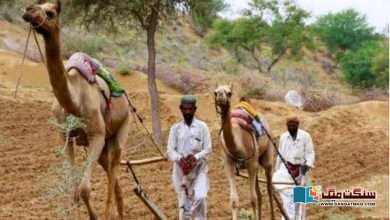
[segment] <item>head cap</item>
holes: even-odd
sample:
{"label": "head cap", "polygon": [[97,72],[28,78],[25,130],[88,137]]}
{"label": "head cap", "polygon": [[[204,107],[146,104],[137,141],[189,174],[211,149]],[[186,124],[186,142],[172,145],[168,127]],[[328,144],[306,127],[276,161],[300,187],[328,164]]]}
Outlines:
{"label": "head cap", "polygon": [[191,104],[195,106],[196,104],[196,97],[192,95],[184,95],[183,97],[182,95],[181,101],[181,105],[187,104]]}
{"label": "head cap", "polygon": [[296,116],[290,116],[286,118],[286,123],[293,122],[299,123],[299,118]]}

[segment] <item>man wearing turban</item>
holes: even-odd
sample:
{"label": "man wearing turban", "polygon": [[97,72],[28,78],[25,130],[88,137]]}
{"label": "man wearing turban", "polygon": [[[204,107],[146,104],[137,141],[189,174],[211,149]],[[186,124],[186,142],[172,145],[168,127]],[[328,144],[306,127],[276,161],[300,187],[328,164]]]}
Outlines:
{"label": "man wearing turban", "polygon": [[209,186],[208,183],[208,177],[207,156],[212,152],[212,147],[209,129],[205,122],[198,119],[194,116],[196,111],[196,97],[189,95],[181,97],[180,109],[183,116],[183,120],[175,124],[171,127],[168,140],[167,153],[169,160],[173,161],[173,183],[178,199],[180,211],[179,212],[180,219],[188,219],[203,220],[207,219],[207,194]]}

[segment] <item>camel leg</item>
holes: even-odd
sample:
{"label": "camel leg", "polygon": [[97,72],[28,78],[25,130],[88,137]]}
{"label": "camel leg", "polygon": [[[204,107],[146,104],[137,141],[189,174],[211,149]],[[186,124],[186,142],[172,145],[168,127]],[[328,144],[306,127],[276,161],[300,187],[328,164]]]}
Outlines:
{"label": "camel leg", "polygon": [[273,195],[272,177],[272,167],[266,167],[265,170],[265,172],[267,180],[267,188],[269,199],[271,215],[271,219],[273,220],[275,219],[273,203],[272,195]]}
{"label": "camel leg", "polygon": [[[123,200],[122,191],[119,184],[118,179],[118,172],[120,164],[121,156],[121,150],[125,148],[128,139],[129,123],[129,117],[127,117],[124,121],[121,127],[117,132],[113,150],[113,157],[111,163],[111,190],[112,190],[109,195],[113,195],[114,191],[115,192],[115,196],[117,209],[119,217],[120,220],[123,220],[124,216],[123,215],[123,209],[124,205]],[[107,202],[110,203],[110,201]]]}
{"label": "camel leg", "polygon": [[[122,192],[120,187],[119,185],[118,178],[116,175],[115,180],[115,184],[114,189],[116,202],[118,211],[119,217],[121,220],[123,219],[123,201]],[[108,157],[109,152],[108,148],[113,147],[115,146],[107,145],[104,149],[98,161],[99,163],[103,168],[106,172],[108,179],[109,177],[109,164],[113,162],[112,159],[110,162],[109,159],[109,155]],[[114,149],[114,154],[118,154],[117,149]]]}
{"label": "camel leg", "polygon": [[[259,188],[257,184],[257,173],[258,167],[257,169],[256,165],[249,165],[248,170],[249,180],[250,190],[250,194],[251,204],[254,216],[254,219],[256,219],[260,220],[261,218],[261,202],[262,198],[261,197],[261,193]],[[254,162],[257,164],[257,161]]]}
{"label": "camel leg", "polygon": [[273,151],[269,149],[272,149],[273,148],[269,148],[266,153],[266,154],[261,157],[260,159],[260,163],[262,166],[264,168],[267,182],[267,191],[269,198],[270,207],[271,213],[271,219],[273,220],[275,219],[273,203],[273,194],[272,175],[272,167],[273,169],[272,161],[272,157]]}
{"label": "camel leg", "polygon": [[96,220],[97,216],[95,211],[92,206],[90,200],[91,185],[90,181],[93,169],[94,169],[97,163],[97,161],[99,157],[100,156],[104,146],[104,136],[105,135],[101,134],[90,138],[90,150],[87,158],[86,167],[80,184],[78,190],[79,195],[80,195],[87,207],[88,212],[90,219],[91,220]]}
{"label": "camel leg", "polygon": [[259,185],[259,182],[257,178],[258,178],[258,175],[256,175],[256,192],[258,204],[257,203],[258,215],[258,219],[261,219],[262,215],[262,196]]}
{"label": "camel leg", "polygon": [[229,182],[230,186],[230,200],[232,212],[232,220],[237,220],[238,218],[238,209],[239,203],[238,205],[239,200],[238,195],[236,184],[235,175],[235,169],[234,164],[230,159],[226,158],[225,159],[225,164],[226,164],[225,168]]}

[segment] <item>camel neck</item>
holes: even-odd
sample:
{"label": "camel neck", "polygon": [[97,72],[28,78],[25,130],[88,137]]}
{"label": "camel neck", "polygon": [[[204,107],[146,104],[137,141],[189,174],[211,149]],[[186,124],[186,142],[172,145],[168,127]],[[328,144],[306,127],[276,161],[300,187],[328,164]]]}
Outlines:
{"label": "camel neck", "polygon": [[229,152],[233,154],[235,152],[237,152],[237,148],[234,140],[232,128],[231,117],[230,105],[229,104],[225,106],[224,106],[221,108],[222,112],[221,117],[222,125],[223,137],[225,141],[226,146]]}
{"label": "camel neck", "polygon": [[66,111],[66,112],[78,115],[77,108],[72,99],[72,95],[71,86],[68,78],[66,74],[65,75],[65,70],[61,56],[61,51],[60,38],[59,34],[52,33],[48,36],[44,37],[45,44],[46,60],[47,67],[49,75],[50,82],[52,86],[55,95],[59,103]]}

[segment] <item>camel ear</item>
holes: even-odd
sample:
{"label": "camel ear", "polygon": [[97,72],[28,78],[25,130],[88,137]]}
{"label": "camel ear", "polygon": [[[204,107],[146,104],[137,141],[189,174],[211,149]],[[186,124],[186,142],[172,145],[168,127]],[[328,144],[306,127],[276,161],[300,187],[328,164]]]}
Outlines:
{"label": "camel ear", "polygon": [[57,14],[60,14],[61,10],[61,1],[59,0],[57,0],[56,5],[57,5],[56,10],[57,10]]}
{"label": "camel ear", "polygon": [[233,92],[234,86],[233,85],[235,84],[231,83],[230,83],[229,87],[230,87],[231,92]]}

